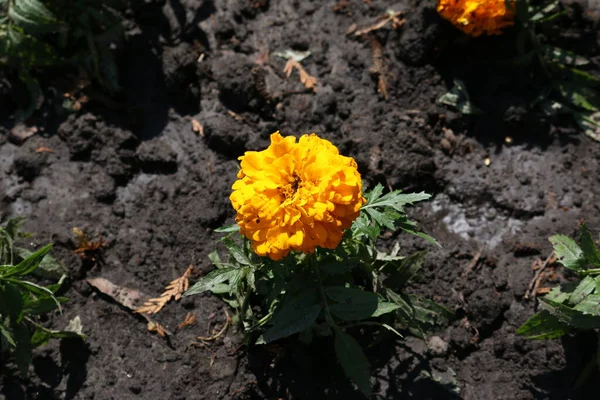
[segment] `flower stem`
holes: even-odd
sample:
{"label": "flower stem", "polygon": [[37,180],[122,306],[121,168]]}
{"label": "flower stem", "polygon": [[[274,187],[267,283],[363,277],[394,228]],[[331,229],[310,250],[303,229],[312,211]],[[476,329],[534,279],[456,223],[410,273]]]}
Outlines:
{"label": "flower stem", "polygon": [[313,268],[318,282],[321,301],[325,311],[325,315],[327,323],[332,327],[336,327],[337,326],[331,314],[324,289],[321,275],[319,265],[318,265],[316,256],[317,250],[312,254],[311,254],[309,258],[309,262]]}

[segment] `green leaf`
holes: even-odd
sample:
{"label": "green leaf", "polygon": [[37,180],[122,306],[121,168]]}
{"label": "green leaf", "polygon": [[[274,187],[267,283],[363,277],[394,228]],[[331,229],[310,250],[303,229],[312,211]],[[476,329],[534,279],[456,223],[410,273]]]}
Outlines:
{"label": "green leaf", "polygon": [[68,298],[62,297],[53,298],[49,297],[41,298],[30,302],[26,304],[23,311],[24,315],[38,315],[50,312],[57,308],[57,303],[64,303],[68,301]]}
{"label": "green leaf", "polygon": [[14,324],[13,327],[14,337],[16,345],[14,352],[15,361],[23,377],[28,376],[28,369],[32,358],[31,335],[27,326],[24,323]]}
{"label": "green leaf", "polygon": [[571,308],[565,305],[544,298],[540,298],[542,307],[558,318],[562,322],[577,329],[593,329],[600,328],[600,317],[585,314],[580,311]]}
{"label": "green leaf", "polygon": [[552,67],[558,74],[562,75],[562,79],[569,80],[579,82],[587,85],[593,87],[600,87],[600,78],[597,77],[585,71],[572,67],[563,65],[559,63],[549,63],[548,65]]}
{"label": "green leaf", "polygon": [[243,268],[238,268],[237,273],[232,276],[229,281],[229,287],[228,291],[229,295],[231,295],[236,292],[237,292],[238,286],[245,278],[250,270],[247,266]]}
{"label": "green leaf", "polygon": [[230,225],[222,227],[215,229],[215,232],[222,233],[226,233],[239,232],[240,228],[238,224],[234,224]]}
{"label": "green leaf", "polygon": [[35,252],[30,256],[13,267],[2,270],[0,270],[0,277],[6,279],[14,276],[18,276],[22,277],[29,274],[38,268],[43,259],[46,255],[52,248],[52,244],[48,244],[39,250]]}
{"label": "green leaf", "polygon": [[231,279],[238,273],[239,268],[223,268],[219,269],[215,269],[202,278],[183,294],[183,297],[192,295],[197,294],[210,290],[218,284],[222,283]]}
{"label": "green leaf", "polygon": [[584,86],[569,82],[557,83],[556,87],[562,97],[574,106],[590,111],[597,111],[600,106],[600,93],[597,92]]}
{"label": "green leaf", "polygon": [[14,0],[8,10],[8,15],[16,24],[21,26],[31,33],[39,33],[55,31],[58,27],[57,21],[53,14],[46,8],[44,4],[37,0]]}
{"label": "green leaf", "polygon": [[590,295],[581,300],[577,305],[575,305],[574,309],[581,312],[586,315],[600,316],[600,294],[590,294]]}
{"label": "green leaf", "polygon": [[0,322],[0,332],[11,346],[15,347],[16,345],[14,340],[13,335],[9,327],[3,325],[1,321]]}
{"label": "green leaf", "polygon": [[0,314],[6,316],[8,315],[13,321],[18,321],[22,316],[22,312],[24,304],[23,297],[20,290],[17,286],[7,282],[0,284]]}
{"label": "green leaf", "polygon": [[588,263],[600,268],[600,252],[597,247],[590,232],[587,227],[585,222],[581,224],[580,232],[581,236],[580,240],[581,248],[586,259]]}
{"label": "green leaf", "polygon": [[414,318],[414,310],[411,304],[405,300],[403,296],[399,294],[388,288],[386,288],[386,294],[387,298],[399,306],[397,311],[400,317],[404,321],[402,322],[406,324]]}
{"label": "green leaf", "polygon": [[588,136],[594,140],[600,141],[600,112],[595,112],[585,113],[573,111],[572,114],[574,119],[577,124],[584,132]]}
{"label": "green leaf", "polygon": [[363,206],[363,209],[378,207],[390,207],[399,212],[404,212],[404,206],[413,204],[421,201],[428,200],[432,195],[423,192],[404,194],[399,190],[395,190],[373,200],[371,200]]}
{"label": "green leaf", "polygon": [[553,315],[547,310],[543,310],[530,318],[516,331],[517,334],[525,336],[529,339],[554,339],[562,336],[569,332],[569,327],[560,321],[557,317]]}
{"label": "green leaf", "polygon": [[549,238],[551,243],[560,263],[567,268],[578,272],[585,267],[586,261],[582,250],[573,239],[563,235],[554,235]]}
{"label": "green leaf", "polygon": [[370,379],[370,367],[369,362],[362,349],[353,337],[336,327],[335,332],[334,346],[336,355],[345,373],[351,381],[355,383],[359,389],[367,398],[371,396],[372,389]]}
{"label": "green leaf", "polygon": [[[58,278],[69,271],[59,263],[57,261],[51,254],[47,254],[40,263],[39,268],[36,272],[39,272],[41,276],[56,278]],[[14,252],[22,259],[26,259],[34,253],[24,248],[16,247]]]}
{"label": "green leaf", "polygon": [[305,330],[312,326],[315,322],[322,309],[315,289],[308,289],[297,296],[288,300],[279,307],[274,314],[271,320],[272,326],[261,336],[265,343],[269,343]]}
{"label": "green leaf", "polygon": [[431,330],[439,326],[447,325],[455,317],[454,313],[449,310],[445,307],[431,300],[414,295],[410,294],[406,295],[414,311],[414,320],[418,322],[420,326],[420,328],[426,331]]}
{"label": "green leaf", "polygon": [[325,294],[336,303],[329,306],[331,313],[341,320],[348,321],[354,321],[382,315],[393,311],[399,308],[398,305],[383,300],[374,293],[355,288],[349,288],[339,286],[335,287],[325,287]]}
{"label": "green leaf", "polygon": [[391,230],[395,230],[394,220],[390,218],[386,215],[378,211],[373,208],[365,208],[365,212],[378,224],[383,227],[385,227]]}
{"label": "green leaf", "polygon": [[244,265],[252,265],[251,261],[240,246],[232,240],[228,238],[224,238],[223,241],[229,252],[239,264]]}
{"label": "green leaf", "polygon": [[[541,22],[547,18],[552,15],[553,12],[557,9],[559,5],[559,1],[554,1],[546,5],[545,4],[535,9],[533,8],[529,9],[527,15],[527,20],[534,22]],[[527,3],[523,1],[517,1],[517,8],[520,2],[522,6],[526,7]]]}
{"label": "green leaf", "polygon": [[380,198],[383,192],[384,187],[379,182],[370,192],[366,193],[365,192],[365,197],[367,200],[367,204],[374,202]]}
{"label": "green leaf", "polygon": [[427,253],[426,251],[414,252],[408,257],[396,263],[390,263],[388,267],[384,268],[384,272],[389,273],[388,277],[384,282],[385,286],[393,288],[401,288],[405,287],[409,280],[421,269],[424,264]]}
{"label": "green leaf", "polygon": [[[568,300],[570,304],[575,305],[579,303],[587,296],[594,291],[596,287],[595,280],[591,276],[587,276],[581,281],[575,289],[569,296],[569,300]],[[556,301],[551,299],[549,300]]]}
{"label": "green leaf", "polygon": [[557,47],[547,45],[543,46],[544,56],[548,61],[559,63],[566,65],[577,66],[582,66],[590,64],[590,60],[573,52]]}
{"label": "green leaf", "polygon": [[454,107],[463,114],[470,115],[477,114],[481,114],[484,112],[476,106],[470,101],[469,96],[464,83],[460,80],[455,80],[454,85],[447,93],[443,95],[438,99],[438,103]]}

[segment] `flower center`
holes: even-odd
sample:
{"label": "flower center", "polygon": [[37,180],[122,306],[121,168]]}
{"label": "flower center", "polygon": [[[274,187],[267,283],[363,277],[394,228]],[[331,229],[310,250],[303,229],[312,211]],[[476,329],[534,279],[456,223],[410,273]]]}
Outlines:
{"label": "flower center", "polygon": [[294,172],[292,176],[293,181],[287,185],[280,189],[282,193],[286,199],[289,199],[293,197],[297,191],[299,187],[302,182],[298,175]]}

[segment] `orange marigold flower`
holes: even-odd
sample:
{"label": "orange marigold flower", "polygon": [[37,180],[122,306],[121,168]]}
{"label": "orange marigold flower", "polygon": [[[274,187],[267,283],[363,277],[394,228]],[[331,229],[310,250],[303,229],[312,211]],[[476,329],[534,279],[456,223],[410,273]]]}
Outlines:
{"label": "orange marigold flower", "polygon": [[240,227],[240,232],[251,240],[254,251],[261,256],[267,255],[274,260],[279,260],[293,250],[312,254],[317,246],[332,249],[338,247],[344,232],[358,216],[365,201],[362,195],[362,181],[354,159],[340,155],[337,148],[330,142],[315,135],[303,135],[297,143],[294,136],[283,137],[277,132],[271,135],[271,145],[261,152],[249,151],[240,157],[241,165],[237,181],[233,184],[230,199],[237,213],[236,220]]}
{"label": "orange marigold flower", "polygon": [[[488,35],[501,33],[502,28],[513,25],[515,14],[513,0],[437,0],[437,10],[440,15],[451,22],[457,27],[469,35],[476,37],[486,33]],[[513,2],[512,6],[507,6],[507,2]]]}

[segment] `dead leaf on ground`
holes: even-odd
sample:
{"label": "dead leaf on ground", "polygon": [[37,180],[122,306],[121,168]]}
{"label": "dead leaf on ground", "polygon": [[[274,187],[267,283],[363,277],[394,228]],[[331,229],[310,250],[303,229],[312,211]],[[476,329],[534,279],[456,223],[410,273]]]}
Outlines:
{"label": "dead leaf on ground", "polygon": [[104,278],[100,277],[90,278],[86,279],[87,283],[102,293],[112,298],[118,303],[131,310],[135,310],[143,301],[143,299],[148,298],[148,296],[135,289],[119,286]]}
{"label": "dead leaf on ground", "polygon": [[135,310],[137,313],[156,314],[173,298],[176,302],[181,298],[183,293],[189,288],[189,278],[194,270],[194,266],[190,265],[183,275],[172,281],[170,283],[160,297],[156,298],[152,298],[146,301],[143,306]]}
{"label": "dead leaf on ground", "polygon": [[374,31],[378,30],[382,28],[390,22],[392,22],[392,29],[396,29],[404,24],[407,20],[398,18],[404,13],[402,11],[396,12],[389,10],[385,14],[377,18],[375,23],[367,27],[353,32],[354,36],[361,36]]}
{"label": "dead leaf on ground", "polygon": [[77,254],[83,259],[88,259],[86,260],[96,261],[97,253],[99,249],[105,246],[102,236],[99,236],[98,241],[91,241],[86,233],[85,233],[80,229],[74,226],[73,232],[76,238],[76,242],[77,247],[73,252]]}
{"label": "dead leaf on ground", "polygon": [[289,79],[294,68],[298,71],[300,76],[300,80],[304,85],[307,89],[313,89],[315,92],[317,81],[317,79],[306,72],[306,71],[299,62],[291,58],[287,62],[283,70],[283,71]]}
{"label": "dead leaf on ground", "polygon": [[191,120],[192,126],[192,130],[197,133],[202,137],[204,137],[204,128],[202,124],[195,119],[192,118]]}
{"label": "dead leaf on ground", "polygon": [[201,336],[197,337],[197,339],[204,342],[207,341],[212,341],[216,340],[220,337],[225,333],[232,322],[232,320],[228,313],[226,309],[224,309],[224,311],[226,318],[225,324],[221,330],[210,336]]}
{"label": "dead leaf on ground", "polygon": [[156,322],[149,319],[148,320],[147,328],[149,332],[156,332],[162,337],[166,337],[168,333],[169,334],[170,334],[163,326]]}
{"label": "dead leaf on ground", "polygon": [[46,147],[40,147],[34,151],[37,153],[54,153],[54,150],[51,149]]}
{"label": "dead leaf on ground", "polygon": [[184,320],[178,326],[179,329],[182,329],[195,323],[197,319],[195,314],[191,312],[188,312]]}

